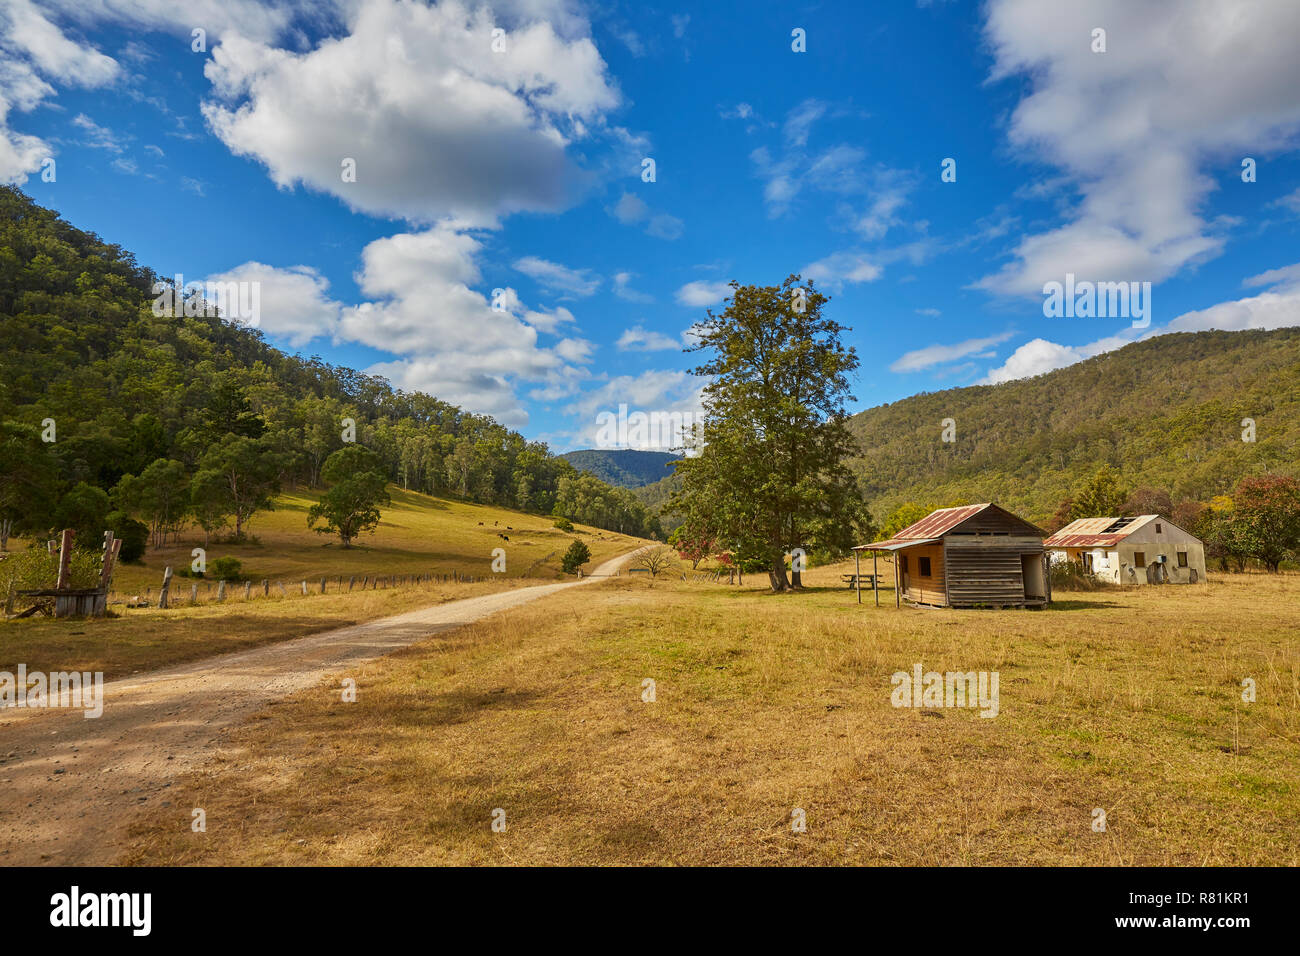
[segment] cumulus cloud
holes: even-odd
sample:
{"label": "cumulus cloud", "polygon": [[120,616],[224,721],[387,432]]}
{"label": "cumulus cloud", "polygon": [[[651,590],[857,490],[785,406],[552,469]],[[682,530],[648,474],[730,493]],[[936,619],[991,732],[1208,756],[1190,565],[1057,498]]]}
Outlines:
{"label": "cumulus cloud", "polygon": [[696,280],[685,284],[676,291],[676,301],[682,305],[694,307],[706,307],[720,303],[731,294],[732,290],[728,282],[718,281]]}
{"label": "cumulus cloud", "polygon": [[[1214,329],[1228,331],[1251,329],[1273,329],[1300,325],[1300,263],[1267,271],[1245,279],[1242,285],[1248,288],[1266,288],[1265,292],[1181,314],[1164,326],[1146,331],[1142,338],[1174,332],[1194,332]],[[1021,346],[1000,366],[990,371],[984,381],[991,384],[1041,374],[1127,345],[1140,336],[1136,331],[1125,329],[1114,335],[1079,346],[1068,346],[1037,338]]]}
{"label": "cumulus cloud", "polygon": [[328,296],[329,282],[313,268],[301,265],[289,268],[279,268],[255,261],[250,261],[225,272],[207,276],[206,282],[223,285],[230,283],[254,283],[257,290],[260,312],[258,327],[268,334],[286,339],[294,347],[304,346],[314,338],[334,336],[338,330],[341,306]]}
{"label": "cumulus cloud", "polygon": [[88,44],[70,39],[31,0],[7,0],[0,8],[0,182],[22,184],[55,151],[39,137],[13,130],[9,125],[12,111],[28,112],[56,93],[49,80],[87,88],[103,87],[115,81],[120,75],[119,63]]}
{"label": "cumulus cloud", "polygon": [[[617,376],[586,392],[566,409],[568,414],[578,421],[577,428],[568,436],[576,447],[593,447],[601,428],[599,417],[603,411],[617,415],[620,405],[626,405],[629,415],[636,412],[662,416],[661,421],[674,420],[688,424],[702,419],[704,380],[684,371],[650,370],[636,375]],[[681,447],[680,436],[655,434],[652,428],[644,437],[629,433],[629,439],[646,438],[632,446],[645,450],[669,450]]]}
{"label": "cumulus cloud", "polygon": [[[425,223],[450,218],[467,224],[490,225],[513,211],[558,211],[574,199],[586,178],[566,154],[568,144],[589,134],[621,100],[589,35],[564,36],[554,23],[535,18],[517,3],[498,15],[485,5],[446,0],[434,7],[386,0],[363,0],[348,7],[346,32],[300,54],[231,33],[214,50],[205,71],[215,94],[202,109],[213,132],[234,152],[264,164],[274,182],[285,188],[300,184],[335,196],[356,210]],[[492,50],[492,29],[506,29],[507,53]],[[355,160],[356,182],[343,181],[343,160]]]}
{"label": "cumulus cloud", "polygon": [[[1295,56],[1295,37],[1300,34],[1300,5],[1288,0],[1261,0],[1247,5],[1226,5],[1216,0],[1153,0],[1139,5],[1122,0],[1100,0],[1086,5],[1044,4],[1036,0],[992,0],[987,7],[986,38],[994,54],[993,79],[1024,78],[1030,90],[1010,117],[1010,145],[1057,168],[1076,185],[1082,197],[1059,227],[1024,237],[1014,249],[1014,259],[1001,270],[978,281],[977,286],[999,294],[1038,295],[1044,283],[1073,272],[1080,280],[1159,281],[1220,252],[1224,241],[1218,226],[1203,220],[1198,210],[1214,184],[1203,168],[1284,148],[1300,128],[1300,58]],[[1090,46],[1091,31],[1100,25],[1108,31],[1107,53],[1093,53]]]}

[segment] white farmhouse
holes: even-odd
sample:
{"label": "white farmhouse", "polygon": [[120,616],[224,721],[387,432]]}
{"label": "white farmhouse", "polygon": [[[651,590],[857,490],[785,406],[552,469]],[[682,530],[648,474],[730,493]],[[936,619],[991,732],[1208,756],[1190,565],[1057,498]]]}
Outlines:
{"label": "white farmhouse", "polygon": [[1159,515],[1151,514],[1134,517],[1101,517],[1077,519],[1044,540],[1044,545],[1053,564],[1071,560],[1080,563],[1085,571],[1100,580],[1121,585],[1163,583],[1197,583],[1206,581],[1204,545],[1200,540]]}

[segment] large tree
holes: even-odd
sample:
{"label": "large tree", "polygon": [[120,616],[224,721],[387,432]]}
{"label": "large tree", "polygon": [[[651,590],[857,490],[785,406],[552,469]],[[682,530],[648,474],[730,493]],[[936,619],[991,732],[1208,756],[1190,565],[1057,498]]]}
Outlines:
{"label": "large tree", "polygon": [[797,565],[792,579],[786,574],[785,555],[795,550],[842,553],[865,527],[865,511],[846,461],[857,450],[846,424],[845,402],[852,400],[847,378],[858,366],[857,354],[840,341],[846,328],[822,313],[828,298],[795,274],[774,286],[741,286],[734,280],[728,305],[693,328],[696,343],[691,350],[712,353],[694,372],[711,379],[704,390],[704,418],[692,439],[692,454],[676,465],[683,484],[672,505],[685,513],[708,513],[721,544],[738,555],[763,561],[773,591],[802,587]]}
{"label": "large tree", "polygon": [[191,485],[195,511],[205,529],[210,531],[205,521],[222,514],[235,518],[235,539],[242,540],[246,525],[254,512],[273,509],[273,498],[279,489],[280,458],[265,442],[242,435],[228,434],[205,453]]}
{"label": "large tree", "polygon": [[1294,478],[1273,474],[1241,479],[1233,496],[1232,526],[1233,536],[1241,550],[1263,563],[1270,572],[1278,572],[1281,561],[1293,557],[1300,557],[1300,483]]}
{"label": "large tree", "polygon": [[323,520],[324,527],[316,528],[318,533],[339,534],[343,548],[349,548],[354,537],[377,528],[381,516],[379,507],[390,502],[382,463],[378,455],[363,446],[350,444],[332,453],[326,460],[321,475],[331,485],[308,513],[307,526],[312,527]]}

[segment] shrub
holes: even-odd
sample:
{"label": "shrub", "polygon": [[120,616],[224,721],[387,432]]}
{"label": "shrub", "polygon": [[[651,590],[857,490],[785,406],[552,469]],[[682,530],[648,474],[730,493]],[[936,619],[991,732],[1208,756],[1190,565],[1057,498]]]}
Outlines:
{"label": "shrub", "polygon": [[219,580],[233,581],[242,580],[242,564],[237,558],[227,556],[215,559],[209,564],[208,569],[212,578]]}
{"label": "shrub", "polygon": [[149,529],[145,524],[120,511],[108,514],[107,523],[115,537],[122,540],[118,557],[120,561],[127,563],[137,563],[144,555],[149,535]]}
{"label": "shrub", "polygon": [[556,528],[566,532],[574,532],[574,525],[568,518],[561,516],[555,519],[553,526]]}

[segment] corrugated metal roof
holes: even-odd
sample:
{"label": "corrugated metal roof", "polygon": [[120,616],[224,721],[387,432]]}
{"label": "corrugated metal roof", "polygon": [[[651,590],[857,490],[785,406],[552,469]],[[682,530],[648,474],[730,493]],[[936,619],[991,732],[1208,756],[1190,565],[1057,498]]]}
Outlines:
{"label": "corrugated metal roof", "polygon": [[865,545],[855,546],[851,550],[878,550],[895,551],[907,547],[939,542],[942,538],[922,539],[909,539],[901,540],[897,538],[893,538]]}
{"label": "corrugated metal roof", "polygon": [[958,525],[989,507],[990,503],[977,504],[936,510],[924,518],[896,533],[893,539],[914,539],[940,537]]}
{"label": "corrugated metal roof", "polygon": [[[1112,547],[1151,520],[1160,517],[1153,514],[1133,517],[1128,519],[1117,517],[1078,518],[1044,540],[1044,546],[1049,548]],[[1128,520],[1119,530],[1108,530],[1114,525],[1123,520]]]}

